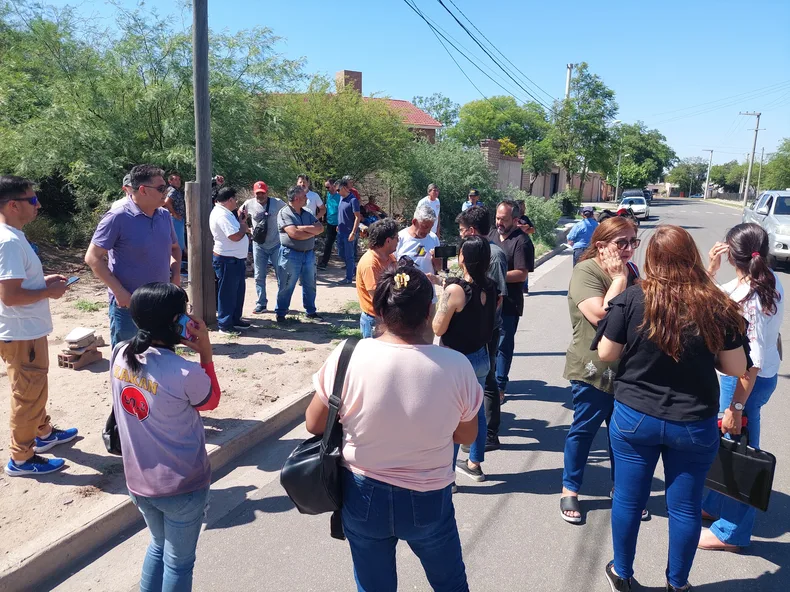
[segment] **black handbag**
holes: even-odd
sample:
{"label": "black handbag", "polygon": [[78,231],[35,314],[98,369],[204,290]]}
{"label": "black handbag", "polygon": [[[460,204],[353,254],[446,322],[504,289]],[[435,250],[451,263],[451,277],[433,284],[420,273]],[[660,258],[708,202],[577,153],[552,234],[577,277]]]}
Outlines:
{"label": "black handbag", "polygon": [[349,338],[345,343],[339,358],[332,393],[329,399],[329,411],[324,435],[314,436],[299,444],[286,460],[280,473],[280,483],[300,513],[313,515],[330,512],[335,513],[332,520],[333,534],[339,522],[339,511],[342,505],[341,471],[342,445],[342,428],[338,415],[347,368],[354,349],[359,340],[355,338]]}
{"label": "black handbag", "polygon": [[718,453],[710,469],[706,479],[706,487],[748,505],[763,511],[767,510],[771,493],[775,470],[776,460],[775,456],[765,451],[748,446],[748,428],[744,427],[739,438],[732,440],[722,437]]}
{"label": "black handbag", "polygon": [[[108,453],[115,455],[122,456],[121,442],[118,430],[118,427],[114,412],[114,408],[111,407],[111,412],[102,431],[102,439]],[[111,354],[110,365],[111,373],[113,367],[115,358],[119,349],[118,345]]]}

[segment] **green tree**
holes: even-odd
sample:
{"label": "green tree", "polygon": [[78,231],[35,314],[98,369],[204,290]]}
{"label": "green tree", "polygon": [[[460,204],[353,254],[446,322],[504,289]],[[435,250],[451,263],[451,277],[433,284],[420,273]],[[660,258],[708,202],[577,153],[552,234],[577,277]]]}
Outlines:
{"label": "green tree", "polygon": [[[623,187],[641,188],[650,183],[659,181],[677,160],[676,154],[666,142],[666,137],[657,130],[648,130],[646,125],[639,120],[634,124],[620,124],[613,131],[612,145],[618,149],[612,152],[612,162],[611,169],[615,168],[618,154],[624,154],[621,166],[621,178],[623,165],[638,165],[630,168],[634,174],[634,184],[621,183]],[[635,174],[641,170],[642,174]]]}
{"label": "green tree", "polygon": [[555,102],[553,121],[554,125],[551,132],[552,143],[558,162],[566,171],[566,181],[569,188],[576,173],[581,177],[580,193],[582,193],[588,170],[601,170],[605,172],[610,165],[612,152],[611,133],[608,124],[619,111],[614,92],[605,85],[599,76],[590,72],[587,63],[581,63],[576,69],[571,82],[571,90],[569,99]]}
{"label": "green tree", "polygon": [[435,93],[428,97],[420,96],[415,96],[412,101],[415,105],[443,124],[443,128],[437,131],[437,137],[441,139],[447,134],[448,130],[457,124],[459,116],[460,105],[447,97],[440,93]]}
{"label": "green tree", "polygon": [[295,94],[272,96],[265,100],[264,110],[267,118],[267,125],[272,131],[277,153],[285,159],[293,174],[307,172],[316,178],[349,174],[360,180],[369,173],[398,168],[413,138],[402,122],[401,116],[390,109],[385,101],[365,98],[349,86],[337,92],[330,92],[330,82],[323,78],[315,78],[311,83],[306,94]]}
{"label": "green tree", "polygon": [[745,165],[734,160],[720,165],[715,165],[711,166],[710,182],[712,186],[717,186],[724,189],[725,192],[734,193],[739,191],[741,182],[745,176]]}
{"label": "green tree", "polygon": [[408,151],[403,168],[394,178],[393,182],[395,193],[402,196],[401,209],[405,218],[409,219],[417,202],[424,196],[429,183],[435,183],[440,187],[442,204],[441,213],[441,225],[448,232],[443,232],[444,237],[457,234],[457,227],[453,230],[455,218],[467,198],[469,189],[474,188],[480,191],[481,198],[489,207],[496,203],[498,195],[495,185],[496,179],[479,150],[466,148],[458,142],[449,139],[435,144],[431,144],[423,140],[414,143]]}
{"label": "green tree", "polygon": [[667,176],[669,182],[678,184],[681,192],[691,195],[701,193],[707,172],[707,163],[703,158],[697,157],[683,159],[671,170]]}
{"label": "green tree", "polygon": [[531,102],[520,106],[514,97],[508,96],[495,96],[488,99],[474,101],[467,103],[460,108],[458,124],[447,132],[449,136],[470,147],[479,145],[480,140],[507,138],[519,147],[530,141],[540,139],[543,133],[543,125],[546,120],[545,112],[539,104]]}
{"label": "green tree", "polygon": [[783,189],[790,188],[790,138],[784,138],[777,150],[763,167],[761,187],[768,189]]}
{"label": "green tree", "polygon": [[531,194],[535,182],[540,174],[547,174],[551,172],[555,161],[555,154],[551,140],[548,136],[540,140],[527,142],[523,148],[524,161],[522,168],[530,173],[529,186],[529,193]]}

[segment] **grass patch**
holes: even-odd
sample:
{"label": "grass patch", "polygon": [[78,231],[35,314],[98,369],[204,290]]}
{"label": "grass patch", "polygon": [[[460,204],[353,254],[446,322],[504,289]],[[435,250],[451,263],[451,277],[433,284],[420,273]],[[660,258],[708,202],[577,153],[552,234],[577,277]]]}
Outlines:
{"label": "grass patch", "polygon": [[347,327],[345,326],[331,325],[329,329],[331,333],[341,338],[346,338],[355,337],[361,339],[362,337],[361,330],[358,328]]}
{"label": "grass patch", "polygon": [[237,368],[236,371],[237,373],[242,374],[246,373],[247,371],[247,369],[245,368]]}
{"label": "grass patch", "polygon": [[97,312],[103,308],[101,304],[84,299],[80,299],[75,302],[75,307],[82,312],[89,313]]}
{"label": "grass patch", "polygon": [[191,357],[197,354],[191,349],[184,346],[176,346],[175,353],[181,356],[186,357]]}
{"label": "grass patch", "polygon": [[358,301],[354,300],[350,300],[343,305],[340,310],[345,314],[361,313],[361,309]]}

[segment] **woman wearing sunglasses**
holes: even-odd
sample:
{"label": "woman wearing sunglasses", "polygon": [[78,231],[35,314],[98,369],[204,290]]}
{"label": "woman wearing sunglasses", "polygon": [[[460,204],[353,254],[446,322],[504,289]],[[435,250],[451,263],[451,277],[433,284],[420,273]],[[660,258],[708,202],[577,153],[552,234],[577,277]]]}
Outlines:
{"label": "woman wearing sunglasses", "polygon": [[691,235],[679,226],[659,226],[647,244],[644,280],[613,299],[606,317],[598,324],[599,343],[593,342],[602,361],[621,361],[614,383],[615,407],[609,427],[610,442],[615,461],[615,487],[611,518],[614,559],[604,567],[612,592],[630,592],[640,523],[640,513],[650,495],[651,483],[660,456],[663,462],[666,503],[669,519],[669,540],[666,591],[689,590],[688,578],[699,540],[703,488],[707,474],[717,454],[720,438],[717,422],[719,387],[716,370],[731,376],[742,376],[747,368],[745,325],[739,306],[710,279]]}
{"label": "woman wearing sunglasses", "polygon": [[608,303],[640,277],[637,267],[630,261],[640,242],[636,235],[636,225],[627,218],[613,217],[602,222],[595,230],[588,247],[574,268],[568,292],[568,301],[573,333],[573,338],[567,350],[564,377],[570,381],[573,398],[574,418],[565,442],[562,492],[560,502],[561,518],[570,523],[577,524],[582,522],[578,496],[593,439],[604,421],[610,418],[613,407],[613,380],[618,367],[616,362],[602,362],[595,351],[590,350],[598,322],[605,316]]}

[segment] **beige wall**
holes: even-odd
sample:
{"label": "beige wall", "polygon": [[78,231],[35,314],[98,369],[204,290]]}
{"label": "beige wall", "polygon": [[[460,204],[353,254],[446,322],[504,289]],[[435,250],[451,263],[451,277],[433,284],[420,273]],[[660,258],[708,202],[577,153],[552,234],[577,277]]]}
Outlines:
{"label": "beige wall", "polygon": [[511,186],[521,190],[522,173],[521,169],[523,161],[517,158],[504,156],[500,156],[497,177],[497,189],[506,189]]}

